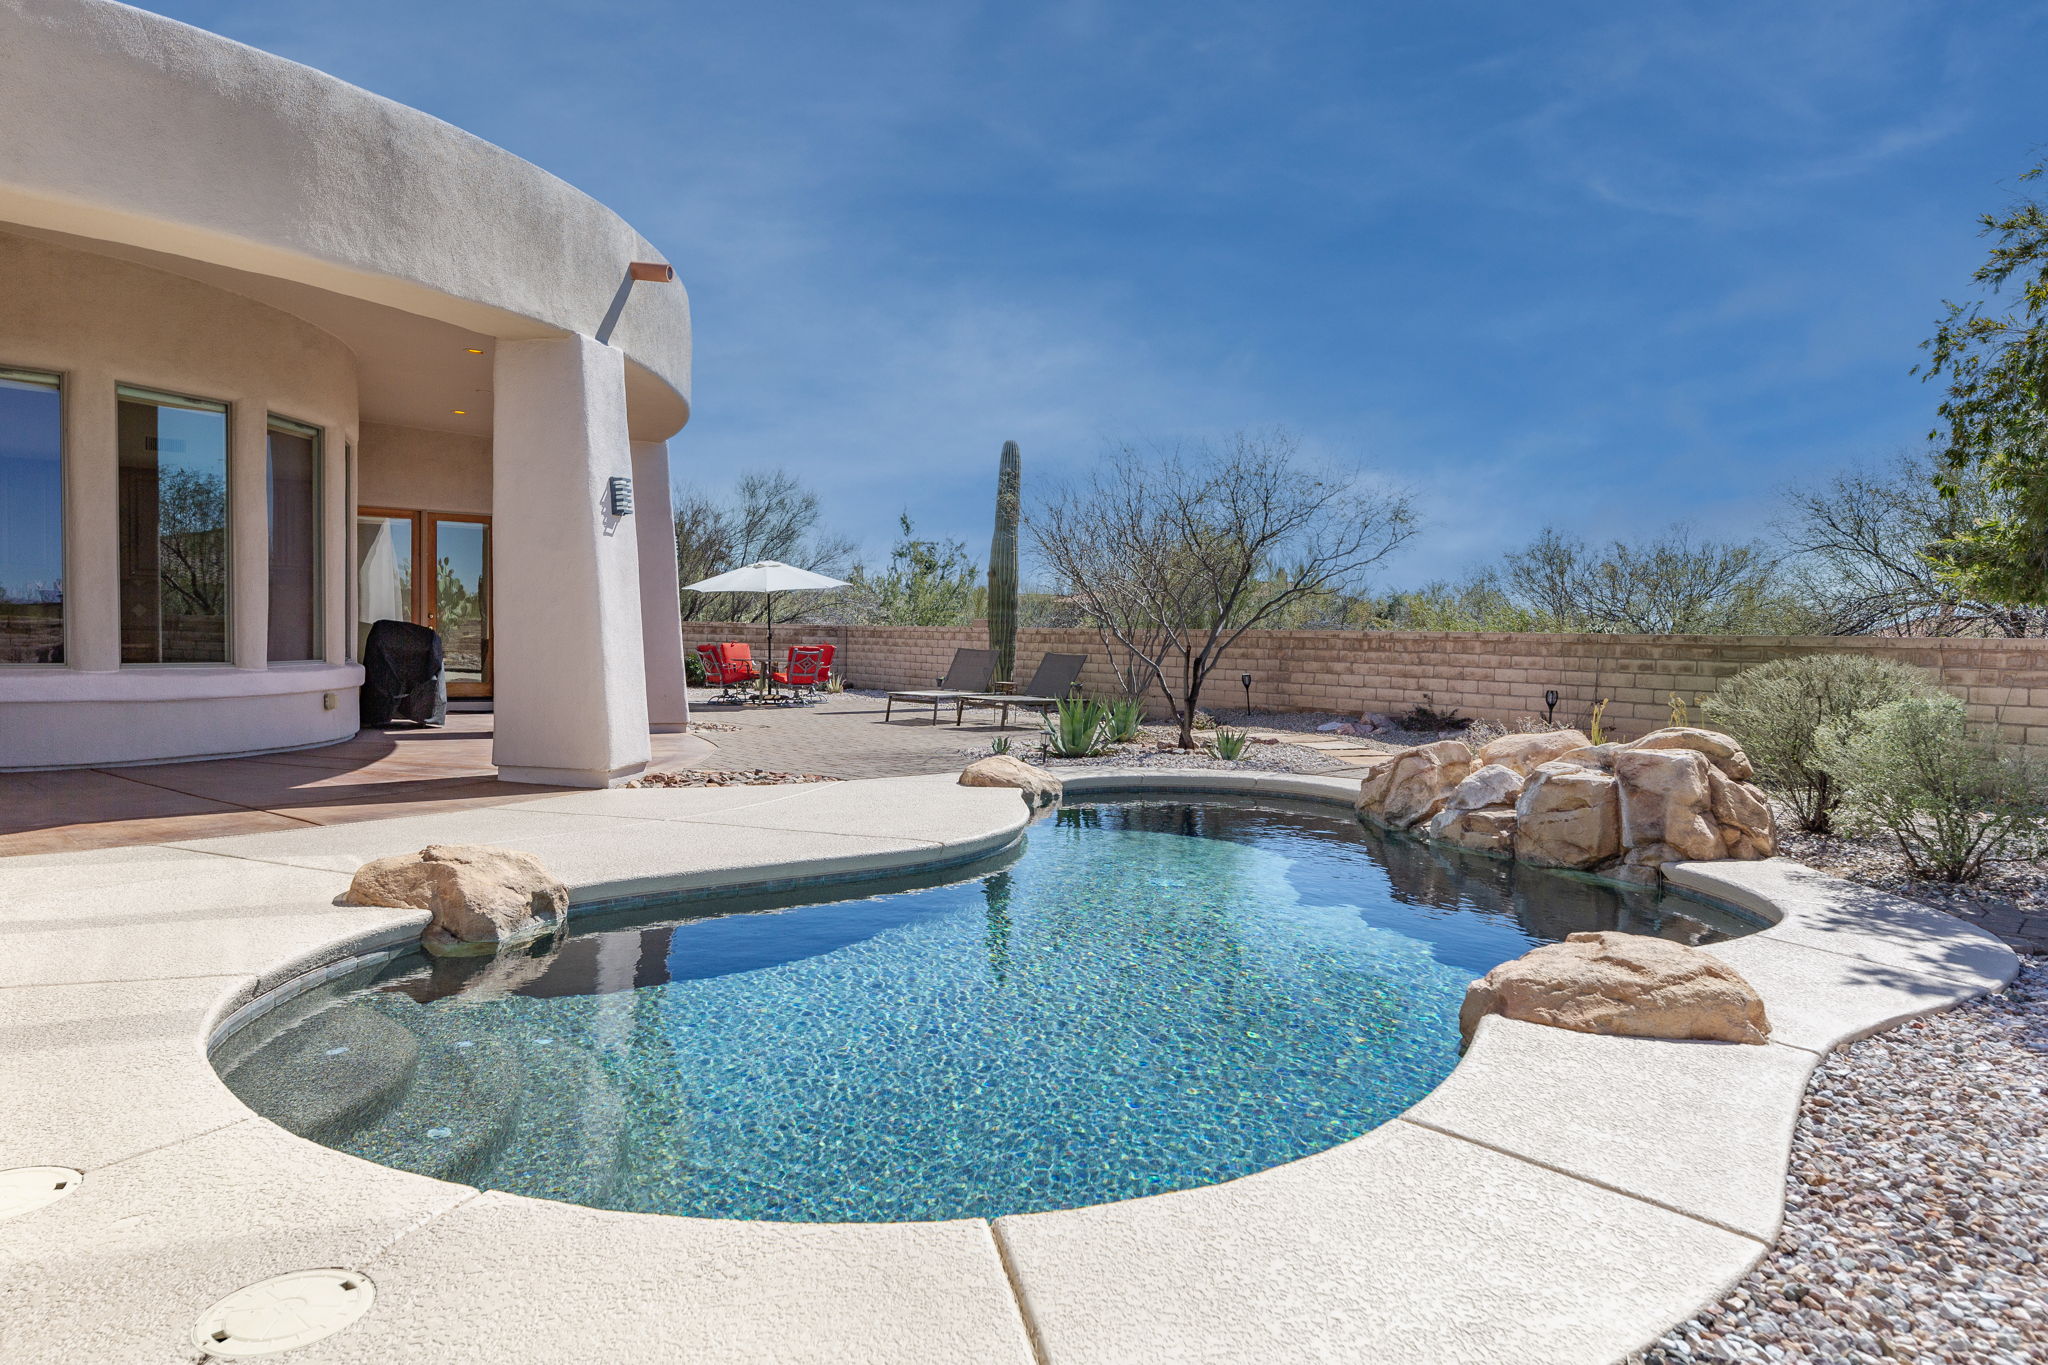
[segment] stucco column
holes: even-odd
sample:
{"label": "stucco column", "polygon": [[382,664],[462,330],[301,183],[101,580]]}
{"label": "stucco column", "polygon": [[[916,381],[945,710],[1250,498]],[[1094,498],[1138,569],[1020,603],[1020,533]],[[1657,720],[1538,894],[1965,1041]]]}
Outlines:
{"label": "stucco column", "polygon": [[116,379],[111,371],[78,366],[68,375],[65,395],[65,570],[66,664],[82,671],[111,671],[119,668],[121,656],[117,423]]}
{"label": "stucco column", "polygon": [[673,518],[670,513],[669,465],[665,442],[633,442],[632,451],[638,547],[642,637],[649,718],[652,725],[682,727],[689,717],[679,601],[679,578]]}
{"label": "stucco column", "polygon": [[229,663],[240,669],[267,669],[269,622],[269,560],[268,399],[244,397],[232,404],[229,422],[229,534],[228,597]]}
{"label": "stucco column", "polygon": [[608,511],[608,480],[632,474],[622,353],[579,334],[561,338],[498,342],[494,364],[493,467],[494,759],[502,780],[590,787],[613,786],[645,771],[650,755],[636,529]]}

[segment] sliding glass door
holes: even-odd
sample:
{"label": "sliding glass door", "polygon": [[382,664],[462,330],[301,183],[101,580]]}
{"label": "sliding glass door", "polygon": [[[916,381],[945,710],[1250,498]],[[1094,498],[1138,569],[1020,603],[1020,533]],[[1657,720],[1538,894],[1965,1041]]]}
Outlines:
{"label": "sliding glass door", "polygon": [[450,697],[487,697],[491,694],[490,567],[490,522],[488,517],[387,509],[364,508],[358,514],[358,641],[366,640],[370,624],[382,618],[427,624],[441,634]]}

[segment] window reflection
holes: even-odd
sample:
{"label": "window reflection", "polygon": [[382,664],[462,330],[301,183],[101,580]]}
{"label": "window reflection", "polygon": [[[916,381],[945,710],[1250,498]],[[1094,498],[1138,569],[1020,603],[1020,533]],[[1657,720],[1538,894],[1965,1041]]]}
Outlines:
{"label": "window reflection", "polygon": [[320,657],[319,531],[320,527],[319,430],[273,417],[268,437],[269,567],[268,620],[268,658],[272,661],[308,661]]}
{"label": "window reflection", "polygon": [[122,663],[132,664],[227,661],[227,413],[225,405],[124,387],[119,390],[118,431]]}
{"label": "window reflection", "polygon": [[61,392],[56,375],[0,369],[0,664],[58,664],[63,662],[63,518]]}

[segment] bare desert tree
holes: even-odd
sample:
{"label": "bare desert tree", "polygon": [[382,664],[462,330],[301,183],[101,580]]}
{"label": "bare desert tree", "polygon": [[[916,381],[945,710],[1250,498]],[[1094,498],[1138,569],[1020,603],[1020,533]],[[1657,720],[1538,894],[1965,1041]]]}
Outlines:
{"label": "bare desert tree", "polygon": [[[775,560],[835,576],[843,573],[855,550],[852,541],[820,532],[821,510],[817,495],[783,470],[746,473],[736,484],[732,500],[722,505],[696,493],[677,491],[672,505],[680,581],[686,584],[760,560]],[[684,620],[759,620],[766,608],[763,596],[752,594],[702,594],[685,591],[680,595]]]}
{"label": "bare desert tree", "polygon": [[1194,748],[1194,720],[1204,684],[1239,634],[1283,616],[1292,605],[1354,589],[1362,575],[1413,534],[1414,518],[1407,497],[1311,469],[1288,432],[1237,435],[1219,446],[1114,448],[1088,480],[1056,490],[1028,523],[1035,550],[1059,593],[1099,631],[1127,692],[1136,697],[1156,687],[1178,720],[1181,747]]}
{"label": "bare desert tree", "polygon": [[1615,541],[1597,548],[1548,527],[1527,548],[1505,555],[1503,583],[1510,597],[1550,631],[1658,634],[1803,633],[1812,627],[1811,615],[1777,582],[1777,557],[1762,543],[1703,540],[1679,524],[1651,541]]}
{"label": "bare desert tree", "polygon": [[[1881,469],[1840,474],[1822,485],[1791,490],[1783,535],[1797,553],[1807,592],[1826,616],[1830,633],[1951,636],[1979,635],[2018,637],[2048,633],[2048,609],[1986,600],[1961,585],[1948,549],[1990,514],[2001,497],[1971,470],[1952,474],[1931,451],[1903,454]],[[1952,481],[1947,495],[1935,483],[1943,474]]]}

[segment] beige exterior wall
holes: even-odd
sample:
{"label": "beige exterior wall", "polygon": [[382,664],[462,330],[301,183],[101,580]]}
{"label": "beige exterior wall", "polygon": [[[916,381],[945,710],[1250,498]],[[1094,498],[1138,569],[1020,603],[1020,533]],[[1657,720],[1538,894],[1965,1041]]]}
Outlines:
{"label": "beige exterior wall", "polygon": [[[627,262],[662,259],[656,249],[609,209],[549,173],[461,129],[316,70],[156,14],[105,0],[10,0],[0,7],[0,83],[8,119],[0,144],[0,220],[139,247],[300,283],[507,339],[596,331],[621,285]],[[665,439],[687,419],[690,354],[689,303],[680,283],[633,291],[610,337],[635,371],[649,439]]]}
{"label": "beige exterior wall", "polygon": [[492,511],[491,443],[488,439],[464,434],[365,422],[357,448],[359,506],[487,515]]}
{"label": "beige exterior wall", "polygon": [[[1343,714],[1405,711],[1424,699],[1475,718],[1504,721],[1543,713],[1543,692],[1559,691],[1558,720],[1583,723],[1594,700],[1607,698],[1606,727],[1624,738],[1668,724],[1673,692],[1693,708],[1724,679],[1755,663],[1799,654],[1870,653],[1931,670],[1943,686],[1965,699],[1975,720],[1999,724],[2006,739],[2048,757],[2048,640],[1902,640],[1868,637],[1775,637],[1556,635],[1446,632],[1252,631],[1230,650],[1204,690],[1208,708],[1242,707],[1241,673],[1253,673],[1255,707]],[[775,631],[778,658],[790,643],[832,642],[838,647],[836,666],[855,687],[929,687],[959,648],[986,645],[982,629],[782,626]],[[1019,630],[1017,672],[1025,681],[1044,652],[1080,652],[1090,658],[1083,683],[1093,694],[1115,695],[1116,681],[1095,631]],[[685,645],[744,639],[759,653],[765,638],[761,626],[685,622]]]}
{"label": "beige exterior wall", "polygon": [[[60,373],[64,382],[66,665],[0,668],[0,768],[80,761],[146,760],[327,742],[353,733],[356,668],[347,664],[345,449],[357,437],[356,374],[352,354],[332,337],[291,315],[221,289],[160,270],[0,232],[0,365]],[[123,383],[226,402],[230,407],[230,657],[228,665],[120,666],[116,388]],[[324,431],[323,663],[270,667],[265,663],[267,618],[266,430],[271,413],[313,425]]]}

